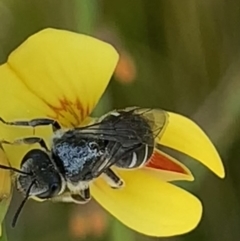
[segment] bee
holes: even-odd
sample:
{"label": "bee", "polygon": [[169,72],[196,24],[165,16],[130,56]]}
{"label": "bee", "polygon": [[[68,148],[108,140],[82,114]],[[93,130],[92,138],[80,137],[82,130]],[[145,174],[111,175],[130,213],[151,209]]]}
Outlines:
{"label": "bee", "polygon": [[151,157],[156,147],[156,137],[161,136],[168,122],[168,116],[165,111],[158,109],[151,109],[136,107],[128,107],[128,108],[112,111],[97,119],[88,126],[78,127],[64,130],[56,120],[45,118],[35,119],[27,121],[18,121],[8,122],[1,118],[0,121],[7,125],[36,127],[46,125],[52,125],[53,134],[49,149],[45,141],[40,137],[35,136],[18,139],[12,142],[2,140],[0,144],[39,144],[41,148],[33,149],[26,153],[21,162],[20,169],[18,169],[1,165],[0,168],[13,170],[17,173],[16,182],[17,189],[25,195],[25,197],[16,214],[13,223],[15,224],[18,216],[25,202],[30,196],[42,200],[52,199],[52,201],[71,202],[79,204],[86,203],[91,199],[90,189],[89,184],[100,176],[104,178],[109,186],[116,189],[120,188],[124,186],[124,181],[112,169],[113,166],[119,168],[128,170],[143,167]]}

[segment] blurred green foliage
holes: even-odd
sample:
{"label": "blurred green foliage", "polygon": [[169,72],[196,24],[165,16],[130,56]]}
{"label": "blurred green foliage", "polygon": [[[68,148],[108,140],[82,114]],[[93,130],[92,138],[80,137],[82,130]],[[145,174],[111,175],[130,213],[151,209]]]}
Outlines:
{"label": "blurred green foliage", "polygon": [[[203,200],[205,209],[203,219],[198,228],[189,234],[178,237],[158,239],[166,241],[215,241],[238,240],[240,236],[240,180],[239,176],[240,164],[240,93],[240,2],[233,0],[210,0],[206,1],[190,0],[128,0],[117,1],[105,0],[100,1],[86,0],[0,0],[0,63],[4,62],[10,52],[30,35],[45,27],[53,27],[67,29],[92,35],[112,43],[118,50],[123,60],[123,65],[115,75],[109,87],[95,113],[100,114],[113,108],[135,105],[150,107],[157,107],[181,113],[191,117],[203,127],[217,146],[226,166],[227,177],[223,182],[192,160],[185,160],[193,169],[194,174],[199,178],[195,185],[184,185]],[[14,230],[8,228],[9,240],[39,241],[56,240],[91,240],[132,241],[136,240],[145,241],[154,239],[137,234],[125,227],[110,217],[107,227],[100,230],[99,235],[86,234],[77,236],[72,234],[69,222],[73,215],[74,205],[69,205],[45,203],[41,204],[30,201],[25,208],[18,226]],[[7,225],[10,221],[20,199],[16,195],[7,219]],[[86,215],[85,221],[90,228],[94,224],[95,220],[89,220]],[[126,52],[129,57],[126,61]],[[85,211],[80,208],[80,213]]]}

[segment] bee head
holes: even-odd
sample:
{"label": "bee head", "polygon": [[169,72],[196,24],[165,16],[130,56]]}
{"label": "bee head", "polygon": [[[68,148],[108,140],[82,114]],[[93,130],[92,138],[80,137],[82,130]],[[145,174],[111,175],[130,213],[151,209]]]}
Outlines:
{"label": "bee head", "polygon": [[8,166],[0,165],[0,168],[13,171],[13,172],[17,173],[16,181],[18,190],[23,193],[25,197],[21,203],[14,216],[12,224],[13,228],[15,226],[20,213],[23,207],[27,200],[31,197],[36,197],[43,200],[51,198],[60,194],[65,190],[66,185],[64,180],[60,172],[51,160],[50,156],[42,150],[38,149],[33,149],[28,152],[24,157],[21,163],[21,169],[16,168]]}
{"label": "bee head", "polygon": [[29,197],[37,197],[41,199],[48,199],[58,195],[63,191],[65,187],[65,183],[59,171],[52,161],[51,161],[50,157],[47,153],[42,150],[38,149],[33,149],[26,154],[23,159],[21,165],[21,172],[28,173],[27,175],[19,174],[17,178],[17,187],[20,191],[26,195],[31,184],[31,189],[28,194]]}

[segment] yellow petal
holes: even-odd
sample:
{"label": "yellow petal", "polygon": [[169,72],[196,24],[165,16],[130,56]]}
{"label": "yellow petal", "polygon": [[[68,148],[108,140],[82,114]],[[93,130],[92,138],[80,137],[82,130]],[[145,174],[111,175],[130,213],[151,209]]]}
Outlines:
{"label": "yellow petal", "polygon": [[[29,92],[35,95],[49,107],[51,111],[46,110],[48,116],[56,119],[60,119],[63,124],[67,126],[72,125],[79,125],[82,120],[92,111],[105,89],[114,70],[118,60],[118,55],[114,48],[110,45],[94,38],[87,36],[63,30],[45,29],[32,36],[28,39],[10,55],[8,62],[8,66],[13,72],[24,84]],[[18,117],[25,118],[24,113],[19,113]],[[1,79],[8,81],[8,79],[3,78],[0,73]],[[11,102],[13,97],[11,94]],[[27,104],[26,110],[29,108]],[[24,95],[25,91],[21,93]]]}
{"label": "yellow petal", "polygon": [[184,165],[178,161],[174,158],[163,152],[159,150],[155,149],[155,150],[152,156],[145,166],[144,168],[145,170],[150,172],[155,175],[159,176],[162,180],[167,181],[177,181],[182,180],[191,181],[195,180],[190,170]]}
{"label": "yellow petal", "polygon": [[199,126],[189,119],[181,115],[173,113],[168,112],[169,116],[168,124],[165,130],[161,136],[158,140],[159,144],[172,148],[188,155],[194,158],[199,161],[211,170],[217,175],[222,178],[225,176],[224,167],[218,153],[216,149],[210,140],[207,136]]}
{"label": "yellow petal", "polygon": [[[56,119],[64,126],[68,127],[73,126],[80,125],[95,106],[105,89],[113,72],[118,60],[118,54],[112,46],[106,43],[88,36],[62,30],[47,29],[37,33],[28,39],[10,55],[8,62],[0,67],[0,103],[1,117],[8,121],[48,117]],[[12,140],[16,138],[32,135],[34,131],[30,128],[7,127],[0,123],[0,128],[1,138]],[[19,161],[27,149],[27,147],[14,147],[4,146],[12,165],[19,164]],[[45,138],[49,138],[52,133],[50,127],[36,128],[35,134],[43,136]]]}
{"label": "yellow petal", "polygon": [[100,177],[91,187],[91,191],[95,199],[107,210],[114,216],[127,226],[138,232],[142,233],[146,235],[162,237],[165,236],[171,236],[185,233],[195,228],[199,222],[202,214],[202,206],[200,201],[195,197],[186,191],[166,182],[142,169],[143,170],[127,171],[117,171],[125,182],[125,186],[121,189],[117,190],[111,189]]}
{"label": "yellow petal", "polygon": [[[6,170],[0,169],[0,226],[3,221],[9,205],[11,198],[11,177],[10,172]],[[9,164],[5,154],[2,148],[0,148],[0,164],[2,165],[9,166]]]}

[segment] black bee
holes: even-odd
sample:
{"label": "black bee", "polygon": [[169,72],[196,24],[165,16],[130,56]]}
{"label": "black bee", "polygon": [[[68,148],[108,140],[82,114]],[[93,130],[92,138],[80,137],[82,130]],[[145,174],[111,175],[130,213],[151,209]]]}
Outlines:
{"label": "black bee", "polygon": [[[5,140],[0,141],[3,144],[32,144],[39,143],[42,149],[32,149],[24,156],[19,170],[13,169],[19,173],[16,179],[18,189],[25,194],[26,198],[33,197],[43,200],[48,199],[55,201],[82,203],[89,201],[91,197],[89,187],[90,182],[97,178],[101,175],[112,188],[119,188],[123,186],[124,182],[111,168],[113,166],[120,168],[127,169],[140,168],[147,162],[153,153],[155,146],[155,138],[160,136],[167,124],[168,116],[165,111],[156,109],[147,109],[136,107],[130,107],[125,109],[112,111],[95,121],[91,125],[69,129],[62,129],[59,123],[55,120],[45,118],[26,121],[20,121],[8,122],[0,118],[0,121],[7,125],[24,126],[30,126],[34,128],[38,126],[47,125],[52,125],[53,133],[50,151],[44,140],[39,137],[29,137],[9,142]],[[0,166],[0,168],[11,169],[11,167]]]}

